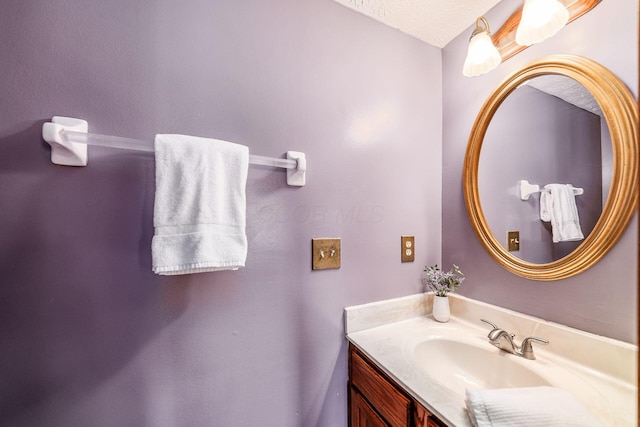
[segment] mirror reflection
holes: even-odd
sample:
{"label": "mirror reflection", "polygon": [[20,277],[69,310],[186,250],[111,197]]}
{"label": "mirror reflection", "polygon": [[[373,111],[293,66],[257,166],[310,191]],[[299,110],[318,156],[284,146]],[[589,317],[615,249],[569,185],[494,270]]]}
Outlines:
{"label": "mirror reflection", "polygon": [[[478,192],[488,226],[498,242],[515,257],[534,264],[544,264],[559,260],[571,253],[587,238],[599,220],[608,195],[611,183],[613,157],[611,136],[598,102],[580,83],[566,76],[551,74],[529,79],[507,96],[497,109],[487,129],[480,153],[478,171]],[[522,194],[520,183],[524,180],[531,184],[531,189]],[[551,186],[550,184],[569,184],[574,188]],[[532,192],[524,201],[522,196],[534,190],[539,186],[540,191]],[[518,244],[509,249],[509,241]],[[517,232],[519,236],[508,235],[509,232]]]}

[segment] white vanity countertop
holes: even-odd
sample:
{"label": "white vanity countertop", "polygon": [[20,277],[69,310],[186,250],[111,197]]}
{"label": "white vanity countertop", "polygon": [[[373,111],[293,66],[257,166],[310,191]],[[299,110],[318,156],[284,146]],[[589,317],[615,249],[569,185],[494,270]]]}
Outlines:
{"label": "white vanity countertop", "polygon": [[524,337],[535,336],[547,339],[551,342],[548,346],[534,345],[537,360],[528,360],[504,353],[506,357],[518,358],[517,362],[544,372],[546,367],[559,366],[567,369],[569,377],[575,376],[576,384],[572,392],[581,400],[608,426],[630,427],[637,424],[637,346],[592,334],[456,295],[450,293],[451,319],[448,323],[437,322],[430,315],[433,297],[430,293],[410,296],[345,308],[345,328],[347,339],[364,353],[420,403],[451,426],[471,426],[465,407],[464,395],[434,380],[419,367],[412,356],[416,345],[427,338],[457,336],[486,348],[490,351],[501,352],[489,343],[487,335],[491,328],[480,321],[481,318],[489,320],[510,333],[515,333],[517,343]]}

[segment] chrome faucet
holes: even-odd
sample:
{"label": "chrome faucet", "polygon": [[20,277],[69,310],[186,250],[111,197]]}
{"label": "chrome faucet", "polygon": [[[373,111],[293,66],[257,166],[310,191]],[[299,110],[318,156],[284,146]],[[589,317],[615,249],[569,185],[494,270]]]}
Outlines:
{"label": "chrome faucet", "polygon": [[532,342],[534,341],[545,344],[549,344],[548,340],[536,337],[528,337],[523,340],[520,346],[516,344],[514,340],[515,336],[501,329],[493,323],[484,319],[480,320],[490,325],[493,329],[489,332],[488,337],[491,344],[500,349],[509,353],[523,357],[530,360],[535,360],[535,356],[533,351]]}

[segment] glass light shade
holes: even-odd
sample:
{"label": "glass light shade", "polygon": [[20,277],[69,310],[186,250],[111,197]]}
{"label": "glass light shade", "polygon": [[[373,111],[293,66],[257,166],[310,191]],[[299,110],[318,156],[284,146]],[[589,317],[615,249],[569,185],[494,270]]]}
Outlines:
{"label": "glass light shade", "polygon": [[463,75],[467,77],[477,76],[488,72],[496,68],[502,61],[501,55],[493,43],[490,36],[487,32],[482,32],[473,36],[469,43],[468,51],[463,68]]}
{"label": "glass light shade", "polygon": [[528,46],[532,44],[538,43],[554,35],[567,24],[569,17],[569,13],[566,7],[557,0],[525,0],[521,20],[516,32],[516,43],[522,46]]}

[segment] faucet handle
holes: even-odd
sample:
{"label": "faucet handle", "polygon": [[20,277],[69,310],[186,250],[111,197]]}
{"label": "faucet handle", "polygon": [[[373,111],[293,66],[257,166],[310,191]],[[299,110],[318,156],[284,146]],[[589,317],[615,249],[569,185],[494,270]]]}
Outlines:
{"label": "faucet handle", "polygon": [[499,329],[499,327],[490,321],[483,319],[479,319],[483,322],[488,324],[494,328],[492,329]]}
{"label": "faucet handle", "polygon": [[543,344],[549,344],[549,341],[545,339],[536,337],[529,337],[522,340],[521,348],[522,356],[527,359],[531,360],[535,360],[535,356],[533,351],[532,340]]}

